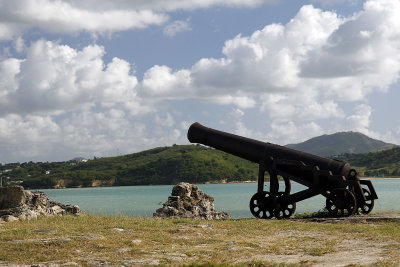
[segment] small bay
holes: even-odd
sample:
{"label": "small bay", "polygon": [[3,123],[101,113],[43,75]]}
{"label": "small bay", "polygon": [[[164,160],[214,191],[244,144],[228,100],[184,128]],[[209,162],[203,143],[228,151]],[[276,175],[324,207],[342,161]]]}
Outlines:
{"label": "small bay", "polygon": [[[81,209],[90,214],[115,215],[123,215],[145,217],[151,217],[154,211],[162,206],[162,203],[166,201],[171,192],[173,185],[158,185],[156,186],[135,186],[113,187],[78,188],[58,189],[47,189],[41,190],[54,200],[62,203],[69,204],[78,205]],[[252,217],[249,208],[249,203],[250,199],[257,189],[257,183],[233,183],[229,184],[202,184],[198,185],[203,192],[212,196],[215,198],[215,207],[217,211],[225,211],[231,214],[232,218],[248,218]],[[400,179],[392,178],[394,179],[372,179],[372,182],[378,195],[379,199],[375,201],[375,206],[372,212],[400,211]],[[317,196],[297,203],[296,213],[315,212],[324,208],[326,199],[322,196]],[[297,192],[305,188],[297,183],[292,183],[292,193]]]}

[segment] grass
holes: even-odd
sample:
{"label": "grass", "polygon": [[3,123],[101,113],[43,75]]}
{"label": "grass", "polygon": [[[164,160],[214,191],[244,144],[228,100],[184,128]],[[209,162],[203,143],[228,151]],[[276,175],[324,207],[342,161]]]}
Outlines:
{"label": "grass", "polygon": [[[0,262],[20,264],[61,264],[76,263],[83,266],[108,265],[149,265],[153,264],[181,266],[310,266],[318,262],[330,261],[335,258],[341,259],[341,253],[352,251],[366,255],[376,253],[380,256],[364,262],[381,266],[397,266],[400,262],[400,226],[398,222],[374,222],[374,224],[326,224],[288,220],[268,220],[246,219],[219,221],[212,221],[181,219],[168,219],[136,218],[120,216],[84,216],[48,217],[35,220],[8,223],[0,225]],[[351,263],[351,257],[343,255],[343,260]]]}

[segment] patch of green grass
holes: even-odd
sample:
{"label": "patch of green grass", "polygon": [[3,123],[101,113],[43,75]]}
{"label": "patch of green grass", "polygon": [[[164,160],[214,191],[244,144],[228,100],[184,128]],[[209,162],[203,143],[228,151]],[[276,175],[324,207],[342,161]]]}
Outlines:
{"label": "patch of green grass", "polygon": [[322,218],[331,217],[331,216],[326,208],[325,208],[315,212],[307,212],[299,214],[295,214],[294,217],[295,218],[301,219],[312,218]]}

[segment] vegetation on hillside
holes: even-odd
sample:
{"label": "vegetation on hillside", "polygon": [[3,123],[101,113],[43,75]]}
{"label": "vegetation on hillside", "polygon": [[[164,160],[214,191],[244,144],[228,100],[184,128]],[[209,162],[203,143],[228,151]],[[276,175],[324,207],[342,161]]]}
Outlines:
{"label": "vegetation on hillside", "polygon": [[23,186],[29,188],[52,188],[58,185],[69,187],[89,187],[97,184],[121,186],[128,185],[173,184],[183,181],[194,183],[204,183],[224,180],[228,181],[235,181],[256,180],[258,169],[257,165],[248,161],[223,152],[198,145],[175,145],[171,147],[161,147],[137,153],[117,157],[97,158],[83,162],[70,161],[66,162],[40,163],[31,162],[19,164],[19,163],[8,164],[0,166],[1,175],[13,181],[23,181]]}
{"label": "vegetation on hillside", "polygon": [[364,154],[345,154],[338,157],[339,160],[347,161],[354,167],[355,167],[362,176],[385,177],[400,177],[400,147],[394,147],[394,148],[377,152],[373,152]]}
{"label": "vegetation on hillside", "polygon": [[[137,153],[117,157],[97,158],[85,161],[80,159],[63,162],[35,162],[0,164],[0,179],[5,183],[11,181],[20,181],[25,188],[83,187],[98,186],[109,186],[171,184],[175,184],[181,181],[193,183],[204,183],[211,182],[257,180],[258,165],[248,161],[217,150],[198,145],[175,145],[171,147],[160,147]],[[345,153],[336,158],[348,162],[359,171],[360,176],[387,177],[400,177],[400,146],[391,149],[363,154],[355,154]]]}

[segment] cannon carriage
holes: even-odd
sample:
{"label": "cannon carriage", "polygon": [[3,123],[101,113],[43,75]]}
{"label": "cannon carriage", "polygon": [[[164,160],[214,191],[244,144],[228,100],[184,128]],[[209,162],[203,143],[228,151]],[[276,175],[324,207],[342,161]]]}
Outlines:
{"label": "cannon carriage", "polygon": [[[378,198],[371,181],[359,179],[357,172],[346,162],[321,157],[274,144],[259,141],[209,128],[197,123],[193,123],[188,130],[188,140],[192,143],[200,143],[259,164],[257,192],[250,199],[250,211],[255,217],[265,219],[278,218],[288,218],[294,214],[297,202],[322,194],[326,199],[326,208],[332,216],[350,216],[356,213],[368,214],[374,208],[374,200]],[[303,185],[307,188],[291,195],[291,180]],[[269,174],[269,190],[264,190],[266,172]],[[280,189],[279,180],[280,176],[284,183],[284,188]]]}

